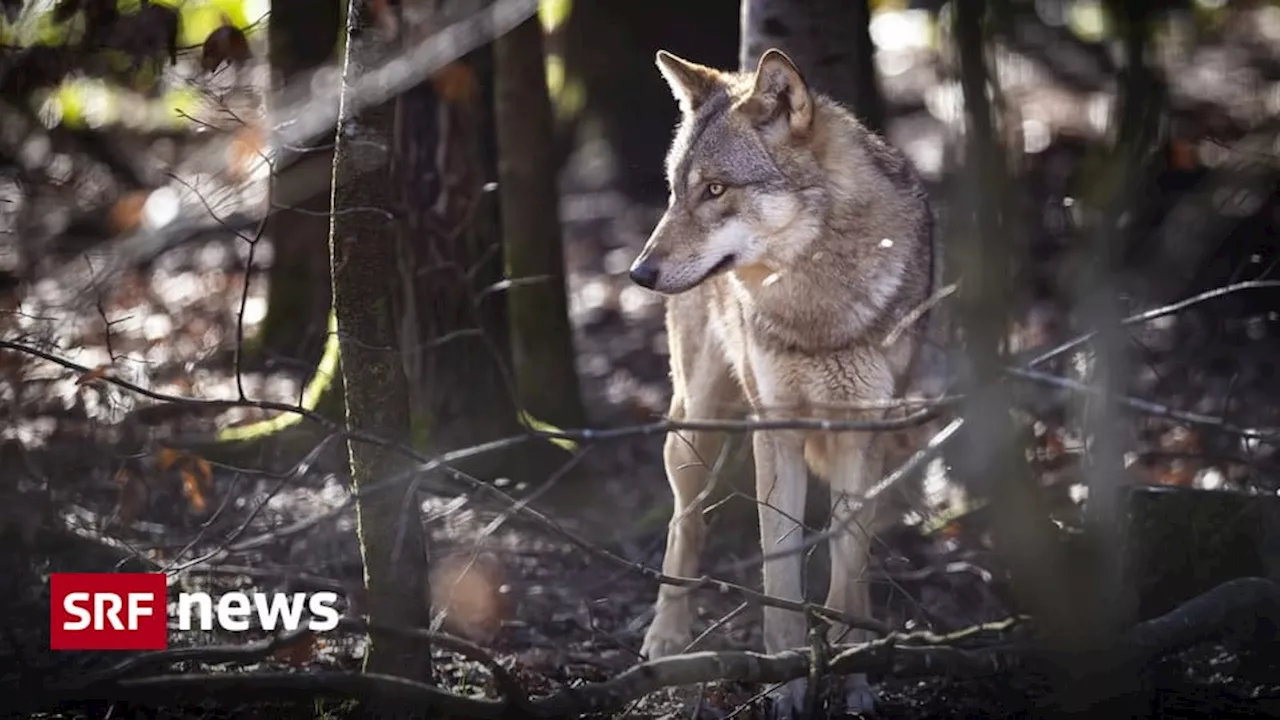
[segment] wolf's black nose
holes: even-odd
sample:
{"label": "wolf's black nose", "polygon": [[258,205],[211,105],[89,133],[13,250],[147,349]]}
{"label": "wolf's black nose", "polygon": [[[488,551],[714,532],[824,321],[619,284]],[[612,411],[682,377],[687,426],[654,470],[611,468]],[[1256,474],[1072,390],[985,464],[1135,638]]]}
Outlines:
{"label": "wolf's black nose", "polygon": [[653,289],[656,285],[659,274],[658,268],[654,265],[646,261],[637,263],[631,267],[629,274],[631,280],[638,285],[647,289]]}

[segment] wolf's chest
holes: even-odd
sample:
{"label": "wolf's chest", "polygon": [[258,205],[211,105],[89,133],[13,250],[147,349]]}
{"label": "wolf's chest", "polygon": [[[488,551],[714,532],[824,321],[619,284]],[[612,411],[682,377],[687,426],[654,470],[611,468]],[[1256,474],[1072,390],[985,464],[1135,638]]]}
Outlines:
{"label": "wolf's chest", "polygon": [[[708,309],[709,326],[726,361],[741,385],[748,401],[757,411],[789,408],[794,412],[827,414],[820,407],[870,400],[888,400],[894,393],[895,362],[874,343],[857,341],[843,345],[809,348],[802,341],[823,336],[821,331],[805,338],[806,333],[795,333],[790,318],[777,318],[728,292],[712,294]],[[811,321],[821,325],[823,312],[814,312]]]}

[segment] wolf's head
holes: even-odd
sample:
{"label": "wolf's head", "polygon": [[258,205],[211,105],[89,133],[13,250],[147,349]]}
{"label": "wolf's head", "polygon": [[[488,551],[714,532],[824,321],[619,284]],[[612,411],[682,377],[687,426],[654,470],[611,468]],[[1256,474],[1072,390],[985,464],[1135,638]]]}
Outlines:
{"label": "wolf's head", "polygon": [[683,293],[722,271],[786,261],[787,256],[802,252],[808,241],[820,231],[822,212],[814,212],[826,192],[809,144],[815,132],[815,113],[820,99],[811,92],[794,64],[780,50],[772,49],[763,54],[754,73],[728,73],[684,60],[664,51],[657,52],[656,63],[680,105],[682,118],[666,162],[670,195],[668,208],[630,270],[630,279],[643,287],[667,294]]}

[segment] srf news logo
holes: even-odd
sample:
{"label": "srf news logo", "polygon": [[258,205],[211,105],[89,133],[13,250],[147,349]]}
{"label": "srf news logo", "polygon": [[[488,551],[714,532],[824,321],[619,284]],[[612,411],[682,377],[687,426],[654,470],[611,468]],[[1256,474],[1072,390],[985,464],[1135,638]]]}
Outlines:
{"label": "srf news logo", "polygon": [[[51,650],[160,650],[168,647],[168,600],[166,575],[162,573],[55,573],[50,576]],[[183,592],[178,594],[175,610],[179,630],[191,630],[197,621],[201,630],[221,629],[240,633],[254,627],[269,631],[280,629],[289,631],[301,628],[305,611],[309,611],[308,629],[319,633],[337,628],[341,617],[335,607],[339,596],[333,592],[299,593],[228,592],[215,598],[204,592]]]}

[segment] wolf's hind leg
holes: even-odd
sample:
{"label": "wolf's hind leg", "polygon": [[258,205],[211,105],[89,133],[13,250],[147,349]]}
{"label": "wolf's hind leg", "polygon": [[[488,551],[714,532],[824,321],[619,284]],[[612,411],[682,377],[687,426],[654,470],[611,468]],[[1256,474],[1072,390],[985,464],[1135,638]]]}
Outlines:
{"label": "wolf's hind leg", "polygon": [[[704,431],[674,431],[667,434],[664,450],[664,465],[674,498],[673,514],[669,525],[662,571],[667,576],[696,577],[699,571],[699,560],[705,542],[706,524],[702,515],[702,495],[706,489],[725,439],[723,433]],[[677,369],[670,415],[672,420],[707,420],[722,416],[725,404],[733,404],[736,385],[727,367],[704,350],[704,354],[682,373]],[[646,634],[641,651],[649,660],[681,653],[691,641],[692,613],[689,600],[690,589],[663,584],[659,589],[654,618]]]}

